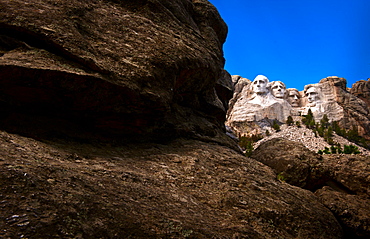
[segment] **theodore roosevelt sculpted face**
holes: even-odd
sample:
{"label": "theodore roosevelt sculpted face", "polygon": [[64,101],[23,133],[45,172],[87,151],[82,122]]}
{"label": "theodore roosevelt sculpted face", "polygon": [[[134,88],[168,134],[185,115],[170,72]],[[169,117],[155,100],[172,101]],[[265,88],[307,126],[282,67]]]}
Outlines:
{"label": "theodore roosevelt sculpted face", "polygon": [[294,107],[299,107],[300,105],[300,95],[298,91],[299,90],[293,89],[288,89],[288,97],[287,99],[290,105]]}

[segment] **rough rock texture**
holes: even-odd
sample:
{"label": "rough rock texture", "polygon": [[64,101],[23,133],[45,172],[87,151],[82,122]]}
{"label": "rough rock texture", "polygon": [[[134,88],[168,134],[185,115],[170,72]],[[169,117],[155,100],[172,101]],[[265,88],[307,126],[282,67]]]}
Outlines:
{"label": "rough rock texture", "polygon": [[351,94],[355,95],[356,96],[361,99],[367,103],[367,105],[370,105],[370,78],[366,80],[368,81],[362,80],[357,82],[353,84],[351,89],[350,90]]}
{"label": "rough rock texture", "polygon": [[274,138],[263,143],[254,151],[251,157],[274,169],[277,175],[282,179],[290,184],[311,190],[314,190],[321,187],[330,179],[329,169],[321,164],[322,156],[315,153],[307,149],[304,145],[282,138]]}
{"label": "rough rock texture", "polygon": [[0,89],[1,127],[10,131],[19,132],[38,137],[62,134],[75,137],[92,137],[93,132],[108,137],[116,136],[143,139],[160,139],[184,135],[212,138],[221,141],[227,140],[224,136],[225,102],[229,96],[223,93],[220,100],[217,95],[226,84],[217,84],[224,64],[222,45],[226,38],[227,28],[214,6],[205,0],[167,0],[161,1],[153,0],[129,1],[73,0],[69,1],[47,0],[28,1],[20,0],[9,1],[0,0]]}
{"label": "rough rock texture", "polygon": [[232,78],[233,87],[234,91],[233,92],[233,96],[231,100],[230,98],[229,105],[229,109],[232,109],[235,103],[240,96],[242,89],[243,91],[244,86],[248,85],[252,82],[251,81],[247,79],[237,75],[233,75]]}
{"label": "rough rock texture", "polygon": [[370,234],[370,220],[369,216],[370,194],[370,157],[357,155],[319,155],[310,151],[301,144],[281,138],[274,138],[260,145],[253,153],[251,157],[273,168],[278,178],[288,183],[314,191],[319,200],[332,211],[343,227],[347,238],[369,238]]}
{"label": "rough rock texture", "polygon": [[330,155],[324,155],[324,164],[328,166],[333,176],[333,180],[328,185],[334,187],[335,190],[325,187],[315,192],[321,202],[331,210],[342,225],[346,237],[351,238],[370,238],[370,184],[370,157],[366,156]]}
{"label": "rough rock texture", "polygon": [[[339,121],[340,125],[344,128],[349,129],[354,126],[358,129],[360,135],[366,139],[370,139],[370,105],[368,101],[364,101],[358,94],[354,94],[354,91],[348,91],[346,85],[346,81],[344,78],[334,77],[330,77],[323,79],[319,83],[330,85],[334,91],[336,101],[343,109],[344,116]],[[362,80],[354,84],[354,86],[361,85]]]}
{"label": "rough rock texture", "polygon": [[0,230],[0,237],[7,238],[254,238],[342,238],[342,230],[332,213],[317,200],[313,193],[277,180],[275,175],[271,169],[224,146],[192,140],[177,140],[165,145],[151,143],[128,145],[90,144],[67,141],[49,142],[44,143],[16,135],[0,132]]}
{"label": "rough rock texture", "polygon": [[343,226],[344,232],[346,238],[358,238],[366,239],[370,237],[370,221],[369,217],[370,213],[370,201],[368,196],[360,196],[342,193],[334,190],[331,188],[326,186],[322,189],[318,190],[315,194],[323,204],[331,210]]}
{"label": "rough rock texture", "polygon": [[0,0],[0,218],[0,238],[7,238],[343,238],[342,228],[330,210],[311,192],[278,180],[270,168],[233,150],[238,147],[224,132],[225,110],[232,91],[248,81],[234,86],[230,84],[231,77],[223,70],[222,44],[225,40],[227,28],[214,7],[207,0],[141,0],[135,1],[119,0],[78,0],[62,1],[56,0],[10,1]]}

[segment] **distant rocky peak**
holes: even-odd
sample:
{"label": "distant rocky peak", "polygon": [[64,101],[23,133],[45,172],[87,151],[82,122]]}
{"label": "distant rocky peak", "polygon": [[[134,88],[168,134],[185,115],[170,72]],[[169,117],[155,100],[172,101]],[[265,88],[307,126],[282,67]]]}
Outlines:
{"label": "distant rocky peak", "polygon": [[352,94],[363,100],[369,105],[370,105],[370,78],[366,79],[368,80],[362,80],[358,81],[352,85],[352,87],[350,90],[351,94]]}

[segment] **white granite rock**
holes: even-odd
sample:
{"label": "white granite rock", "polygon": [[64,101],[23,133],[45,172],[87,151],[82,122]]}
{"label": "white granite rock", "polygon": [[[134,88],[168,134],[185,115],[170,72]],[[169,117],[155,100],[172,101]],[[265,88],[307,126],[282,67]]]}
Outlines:
{"label": "white granite rock", "polygon": [[[272,121],[276,120],[281,123],[285,123],[288,117],[292,116],[295,121],[300,120],[302,115],[307,115],[308,111],[311,110],[316,122],[319,122],[326,113],[330,122],[335,121],[342,122],[342,125],[349,129],[348,122],[358,127],[360,132],[367,132],[364,128],[359,126],[355,119],[350,118],[350,114],[343,101],[347,100],[351,100],[347,105],[354,109],[357,114],[364,118],[368,117],[368,110],[364,101],[349,93],[347,88],[345,79],[336,77],[330,77],[322,79],[319,83],[306,85],[303,91],[292,88],[287,89],[284,83],[280,81],[276,81],[270,82],[266,76],[258,75],[252,82],[240,76],[232,76],[235,90],[233,99],[230,101],[226,124],[231,127],[234,131],[241,135],[245,135],[257,133],[265,133],[266,130],[271,130]],[[359,102],[354,105],[354,101]],[[347,94],[351,95],[350,98]]]}

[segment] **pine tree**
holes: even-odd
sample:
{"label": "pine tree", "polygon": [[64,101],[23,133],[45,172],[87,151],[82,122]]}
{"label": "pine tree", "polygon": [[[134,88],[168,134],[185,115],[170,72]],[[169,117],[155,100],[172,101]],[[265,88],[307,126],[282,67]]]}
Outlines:
{"label": "pine tree", "polygon": [[360,137],[359,136],[358,131],[356,127],[356,125],[355,127],[353,124],[352,129],[350,129],[347,133],[347,138],[351,141],[355,141],[355,142],[359,140]]}
{"label": "pine tree", "polygon": [[336,147],[333,145],[331,145],[330,149],[332,154],[336,154],[337,152],[337,147]]}
{"label": "pine tree", "polygon": [[288,116],[286,122],[286,124],[290,126],[294,124],[294,120],[293,120],[292,116]]}
{"label": "pine tree", "polygon": [[302,121],[306,126],[308,128],[313,129],[315,126],[315,122],[313,114],[311,110],[312,109],[309,109],[307,115],[304,115]]}
{"label": "pine tree", "polygon": [[325,154],[331,154],[331,153],[328,147],[325,147],[323,151]]}
{"label": "pine tree", "polygon": [[276,132],[279,132],[280,131],[280,127],[276,120],[274,120],[273,123],[272,128],[276,130]]}
{"label": "pine tree", "polygon": [[344,130],[341,128],[340,127],[338,121],[334,121],[333,123],[332,121],[332,126],[333,130],[336,134],[340,136],[344,136],[345,134],[345,130]]}
{"label": "pine tree", "polygon": [[327,115],[325,114],[324,114],[322,119],[320,121],[321,127],[325,128],[326,130],[329,126],[329,120]]}
{"label": "pine tree", "polygon": [[331,126],[330,125],[326,131],[325,129],[324,136],[324,140],[330,144],[333,144],[334,142],[332,136],[333,138],[333,130]]}
{"label": "pine tree", "polygon": [[250,157],[252,155],[253,151],[254,150],[253,145],[251,141],[248,141],[246,147],[245,156]]}

